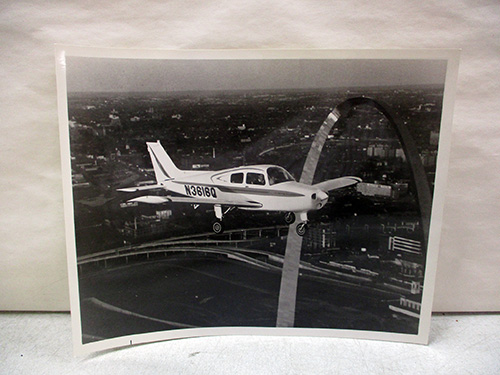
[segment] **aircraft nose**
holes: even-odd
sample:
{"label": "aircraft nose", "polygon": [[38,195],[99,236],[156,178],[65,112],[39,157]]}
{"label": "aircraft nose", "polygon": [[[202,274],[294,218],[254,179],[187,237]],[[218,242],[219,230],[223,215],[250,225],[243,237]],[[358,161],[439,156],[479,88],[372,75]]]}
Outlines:
{"label": "aircraft nose", "polygon": [[317,208],[319,209],[323,207],[326,203],[328,199],[328,195],[326,192],[319,190],[316,194]]}

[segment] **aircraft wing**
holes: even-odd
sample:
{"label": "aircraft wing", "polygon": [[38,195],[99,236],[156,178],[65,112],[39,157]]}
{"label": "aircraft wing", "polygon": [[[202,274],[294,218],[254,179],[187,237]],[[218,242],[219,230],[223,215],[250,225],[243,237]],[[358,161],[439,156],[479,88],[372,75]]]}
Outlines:
{"label": "aircraft wing", "polygon": [[323,181],[323,182],[313,185],[314,187],[326,192],[357,184],[358,183],[362,181],[360,178],[351,176],[345,176],[347,177],[342,177],[335,179]]}
{"label": "aircraft wing", "polygon": [[224,200],[208,198],[196,197],[185,197],[163,196],[142,196],[126,201],[129,202],[134,202],[150,204],[175,203],[203,204],[209,204],[213,205],[217,204],[221,205],[237,207],[248,208],[258,208],[263,207],[261,203],[253,201],[241,200]]}

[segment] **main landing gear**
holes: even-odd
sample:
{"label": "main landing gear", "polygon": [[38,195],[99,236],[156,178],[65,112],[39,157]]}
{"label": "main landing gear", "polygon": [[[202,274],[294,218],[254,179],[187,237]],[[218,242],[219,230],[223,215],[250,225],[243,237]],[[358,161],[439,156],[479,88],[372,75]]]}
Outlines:
{"label": "main landing gear", "polygon": [[[307,216],[307,212],[301,212],[299,215],[300,222],[296,226],[296,231],[297,235],[301,236],[301,237],[305,235],[307,231],[307,224],[308,220]],[[285,222],[289,225],[294,223],[295,222],[296,216],[294,212],[287,212],[284,217]]]}
{"label": "main landing gear", "polygon": [[213,222],[212,229],[215,234],[220,234],[224,231],[223,216],[233,209],[235,207],[229,207],[224,213],[222,210],[222,206],[218,204],[214,205],[214,210],[216,218],[216,221]]}
{"label": "main landing gear", "polygon": [[287,212],[284,217],[286,224],[293,224],[291,223],[295,222],[295,214],[292,212]]}
{"label": "main landing gear", "polygon": [[223,232],[224,230],[224,226],[222,221],[220,220],[216,220],[215,222],[214,220],[212,227],[213,231],[215,234],[219,234]]}

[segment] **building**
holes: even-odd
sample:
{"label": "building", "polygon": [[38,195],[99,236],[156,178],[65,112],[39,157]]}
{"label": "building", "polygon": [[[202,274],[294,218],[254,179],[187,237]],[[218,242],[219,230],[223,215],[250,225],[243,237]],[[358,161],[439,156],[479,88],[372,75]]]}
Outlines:
{"label": "building", "polygon": [[356,185],[356,191],[361,194],[365,196],[378,197],[388,197],[388,198],[392,196],[392,187],[388,185],[379,184],[373,183],[367,183],[361,182]]}
{"label": "building", "polygon": [[430,134],[430,145],[434,146],[438,146],[439,140],[439,132],[437,131],[431,131]]}
{"label": "building", "polygon": [[397,236],[390,236],[388,243],[388,250],[396,252],[404,252],[419,255],[421,255],[422,251],[421,246],[421,242],[419,241]]}
{"label": "building", "polygon": [[404,297],[400,297],[399,303],[389,304],[389,309],[393,311],[410,317],[419,319],[421,307],[421,303]]}
{"label": "building", "polygon": [[396,150],[390,146],[386,144],[372,144],[367,147],[367,156],[372,157],[386,158],[395,157],[396,153]]}
{"label": "building", "polygon": [[423,150],[420,156],[422,163],[424,167],[432,167],[436,166],[437,156],[437,151],[435,151]]}
{"label": "building", "polygon": [[306,233],[304,237],[304,245],[306,250],[310,253],[322,253],[326,251],[331,249],[336,248],[336,233],[331,223],[326,224],[320,224],[317,226],[311,226]]}
{"label": "building", "polygon": [[172,210],[163,210],[159,211],[156,211],[156,214],[151,216],[143,215],[139,217],[134,218],[134,222],[127,222],[125,223],[123,232],[125,236],[136,238],[146,237],[163,233],[168,229],[169,223],[168,219],[172,216]]}

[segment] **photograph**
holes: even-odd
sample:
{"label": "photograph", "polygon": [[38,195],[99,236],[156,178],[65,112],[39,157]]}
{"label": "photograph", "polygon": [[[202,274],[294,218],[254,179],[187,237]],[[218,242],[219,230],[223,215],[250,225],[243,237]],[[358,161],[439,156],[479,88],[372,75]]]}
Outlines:
{"label": "photograph", "polygon": [[432,215],[442,210],[443,196],[439,173],[446,173],[447,156],[441,149],[442,138],[449,139],[449,126],[444,126],[448,68],[454,55],[444,51],[229,50],[223,51],[149,51],[58,46],[56,52],[61,145],[72,318],[76,348],[90,351],[170,338],[220,334],[269,334],[338,336],[427,343],[440,229]]}

